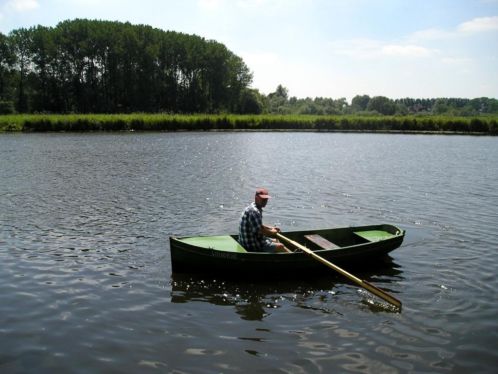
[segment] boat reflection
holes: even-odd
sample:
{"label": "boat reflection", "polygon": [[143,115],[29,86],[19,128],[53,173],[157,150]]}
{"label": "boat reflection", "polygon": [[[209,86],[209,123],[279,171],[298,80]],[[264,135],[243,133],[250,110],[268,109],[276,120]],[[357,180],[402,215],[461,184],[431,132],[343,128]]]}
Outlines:
{"label": "boat reflection", "polygon": [[[233,306],[236,313],[244,320],[261,320],[279,308],[285,305],[291,305],[304,309],[318,310],[324,313],[337,313],[333,307],[339,294],[346,292],[348,283],[343,277],[332,272],[330,274],[310,279],[284,279],[256,280],[261,275],[255,274],[255,280],[249,280],[220,279],[212,276],[192,274],[172,274],[171,281],[171,303],[205,302],[221,306]],[[402,271],[389,255],[383,262],[376,265],[375,269],[356,271],[355,274],[361,278],[370,281],[390,292],[389,284],[403,280]],[[375,300],[366,291],[362,292],[363,299],[362,304],[372,311],[377,312],[390,310]],[[351,297],[351,292],[347,292]]]}

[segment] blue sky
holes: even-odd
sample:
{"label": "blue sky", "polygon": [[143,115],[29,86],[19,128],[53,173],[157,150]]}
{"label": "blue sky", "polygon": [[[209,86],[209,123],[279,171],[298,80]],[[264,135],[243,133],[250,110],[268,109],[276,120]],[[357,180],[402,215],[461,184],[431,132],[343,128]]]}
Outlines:
{"label": "blue sky", "polygon": [[254,75],[253,86],[264,93],[273,92],[279,83],[288,88],[290,96],[305,97],[346,97],[349,101],[356,94],[381,95],[393,98],[462,97],[471,98],[484,96],[498,98],[498,0],[207,0],[0,0],[0,32],[7,34],[14,29],[37,25],[54,26],[62,20],[80,18],[126,21],[136,24],[146,24],[162,29],[194,34],[223,43],[236,54],[242,57]]}

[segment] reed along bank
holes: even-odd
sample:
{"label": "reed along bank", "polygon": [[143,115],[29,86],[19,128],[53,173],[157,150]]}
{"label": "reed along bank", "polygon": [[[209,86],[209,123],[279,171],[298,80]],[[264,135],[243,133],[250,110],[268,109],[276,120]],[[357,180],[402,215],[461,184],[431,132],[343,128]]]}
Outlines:
{"label": "reed along bank", "polygon": [[349,115],[327,116],[298,115],[200,115],[144,114],[28,114],[6,115],[0,116],[0,132],[88,132],[111,131],[245,131],[249,130],[260,131],[312,131],[381,132],[426,133],[471,134],[494,135],[498,134],[498,117],[492,116],[466,117],[438,116],[369,116]]}

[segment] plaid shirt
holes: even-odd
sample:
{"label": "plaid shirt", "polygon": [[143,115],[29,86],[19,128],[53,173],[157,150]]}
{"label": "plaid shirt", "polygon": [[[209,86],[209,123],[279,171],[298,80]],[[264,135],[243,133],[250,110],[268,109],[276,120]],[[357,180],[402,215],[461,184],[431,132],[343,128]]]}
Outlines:
{"label": "plaid shirt", "polygon": [[254,202],[252,204],[245,208],[241,216],[239,228],[239,242],[247,251],[261,251],[267,239],[261,234],[262,220],[262,209],[259,209]]}

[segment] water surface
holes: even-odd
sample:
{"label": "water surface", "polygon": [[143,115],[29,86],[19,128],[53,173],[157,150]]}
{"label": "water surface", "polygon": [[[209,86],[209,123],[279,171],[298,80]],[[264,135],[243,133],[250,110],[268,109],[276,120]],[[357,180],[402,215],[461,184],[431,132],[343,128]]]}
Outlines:
{"label": "water surface", "polygon": [[[0,138],[0,372],[183,372],[202,373],[229,372],[358,373],[452,372],[494,372],[498,362],[497,267],[498,167],[498,139],[490,137],[304,133],[138,133],[126,134],[1,134]],[[382,222],[394,223],[407,230],[405,242],[384,265],[366,269],[356,275],[388,290],[403,302],[402,313],[394,313],[377,300],[335,274],[310,280],[296,275],[294,279],[262,281],[256,272],[253,282],[171,275],[168,235],[236,233],[239,214],[251,200],[255,187],[268,186],[273,197],[265,211],[265,221],[287,230],[370,224]]]}

